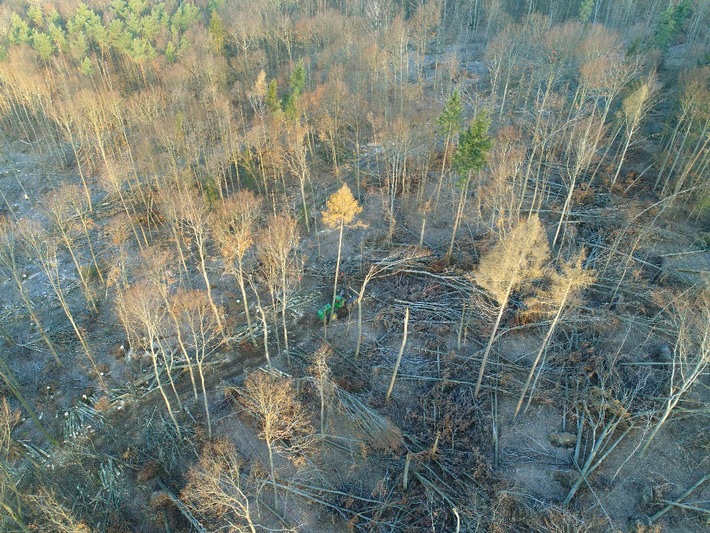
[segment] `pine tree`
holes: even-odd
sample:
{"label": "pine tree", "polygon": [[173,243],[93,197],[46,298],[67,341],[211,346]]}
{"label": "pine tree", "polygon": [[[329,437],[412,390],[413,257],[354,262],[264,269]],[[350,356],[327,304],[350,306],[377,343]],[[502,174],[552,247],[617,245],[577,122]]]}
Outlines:
{"label": "pine tree", "polygon": [[452,168],[458,176],[458,184],[460,191],[458,206],[455,215],[451,239],[446,256],[450,257],[452,253],[456,235],[464,209],[468,193],[468,189],[472,173],[480,171],[486,163],[486,157],[493,144],[488,131],[490,124],[490,120],[484,112],[474,118],[472,123],[459,137],[459,145],[452,159]]}
{"label": "pine tree", "polygon": [[442,165],[436,195],[436,206],[438,206],[439,198],[447,161],[449,157],[449,151],[453,137],[461,131],[463,119],[463,107],[459,90],[455,89],[447,101],[441,114],[437,119],[437,129],[440,136],[444,138],[444,150],[442,160]]}
{"label": "pine tree", "polygon": [[283,109],[287,117],[293,120],[298,116],[297,102],[305,86],[306,72],[303,60],[299,60],[292,71],[289,80],[289,94],[284,98],[283,105]]}

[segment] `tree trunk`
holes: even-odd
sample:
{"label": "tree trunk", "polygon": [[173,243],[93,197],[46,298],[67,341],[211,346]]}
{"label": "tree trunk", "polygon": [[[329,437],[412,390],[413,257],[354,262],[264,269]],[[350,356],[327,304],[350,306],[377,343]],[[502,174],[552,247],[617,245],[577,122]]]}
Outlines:
{"label": "tree trunk", "polygon": [[51,436],[45,427],[44,427],[33,409],[16,386],[16,380],[10,369],[4,359],[0,356],[0,376],[9,390],[26,410],[28,414],[42,434],[55,446],[59,446],[59,442]]}
{"label": "tree trunk", "polygon": [[51,341],[48,337],[38,317],[34,311],[32,303],[26,293],[20,279],[13,272],[13,277],[20,293],[21,298],[29,314],[31,319],[37,328],[41,337],[49,349],[57,365],[60,367],[64,366],[57,353],[56,349]]}
{"label": "tree trunk", "polygon": [[320,432],[322,437],[324,435],[325,419],[325,391],[324,389],[325,385],[324,381],[325,377],[321,376],[319,379],[322,381],[319,384],[320,408]]}
{"label": "tree trunk", "polygon": [[254,334],[252,325],[244,282],[243,269],[241,258],[238,258],[238,275],[237,279],[240,289],[242,296],[243,304],[247,321],[247,325],[250,339],[253,345],[256,346],[256,340]]}
{"label": "tree trunk", "polygon": [[513,286],[512,281],[507,289],[505,296],[500,305],[500,309],[494,325],[486,348],[483,357],[474,393],[474,397],[477,397],[479,394],[486,366],[492,346],[494,342],[502,317],[506,308],[508,299]]}
{"label": "tree trunk", "polygon": [[405,313],[402,343],[398,354],[393,372],[391,379],[385,398],[385,402],[389,401],[396,379],[398,371],[406,344],[408,331],[409,312],[409,308],[407,306]]}
{"label": "tree trunk", "polygon": [[455,239],[463,212],[467,197],[470,180],[470,172],[463,186],[461,192],[456,213],[455,216],[451,239],[446,256],[447,260],[451,258],[455,241]]}
{"label": "tree trunk", "polygon": [[335,304],[337,293],[337,286],[339,271],[340,260],[341,258],[342,241],[344,225],[344,221],[341,219],[339,234],[338,250],[337,255],[336,268],[335,273],[333,295],[331,305],[331,314],[330,318],[332,319],[335,312]]}
{"label": "tree trunk", "polygon": [[[153,350],[151,345],[150,353],[153,364],[154,373],[156,378],[156,382],[168,410],[169,415],[176,429],[177,434],[179,439],[181,437],[181,433],[179,425],[176,419],[172,410],[170,402],[164,389],[160,378],[159,371],[157,364],[157,355]],[[152,343],[152,338],[148,341]]]}
{"label": "tree trunk", "polygon": [[561,212],[560,219],[558,223],[556,231],[552,244],[551,248],[555,248],[557,242],[560,235],[561,230],[563,226],[565,218],[571,202],[574,191],[577,176],[576,172],[571,181],[566,199]]}
{"label": "tree trunk", "polygon": [[269,351],[268,344],[268,326],[266,317],[263,309],[259,303],[258,309],[261,315],[262,325],[263,326],[264,344],[265,357],[267,361],[267,364],[270,370],[272,368]]}
{"label": "tree trunk", "polygon": [[284,280],[283,285],[281,301],[282,303],[281,308],[282,324],[284,336],[284,347],[287,358],[287,363],[290,368],[291,364],[289,346],[288,335],[288,331],[286,317],[287,303],[287,299],[285,282]]}
{"label": "tree trunk", "polygon": [[82,271],[81,266],[75,254],[70,238],[62,228],[61,232],[62,240],[67,249],[68,250],[77,270],[77,274],[84,290],[85,298],[91,309],[95,313],[99,312],[95,304],[94,299],[87,281]]}
{"label": "tree trunk", "polygon": [[434,211],[438,210],[438,204],[439,202],[441,189],[445,173],[446,164],[449,146],[451,141],[451,130],[450,128],[445,141],[444,147],[444,151],[442,161],[442,165],[440,174],[439,179],[437,184],[435,202]]}
{"label": "tree trunk", "polygon": [[275,469],[273,459],[273,444],[270,438],[267,442],[268,455],[269,459],[270,475],[272,483],[274,499],[274,507],[276,508],[278,507],[278,503],[277,488],[275,478]]}
{"label": "tree trunk", "polygon": [[356,361],[359,356],[360,351],[362,342],[362,301],[364,297],[365,290],[367,285],[372,278],[373,270],[371,269],[366,276],[364,280],[359,293],[357,302],[358,306],[358,335],[354,357]]}
{"label": "tree trunk", "polygon": [[212,430],[211,419],[207,395],[203,370],[202,360],[198,360],[198,370],[201,382],[205,411],[206,416],[207,420],[208,430],[208,439],[212,439]]}
{"label": "tree trunk", "polygon": [[572,286],[568,285],[557,312],[549,328],[541,346],[534,360],[527,379],[521,392],[513,417],[513,423],[517,420],[524,398],[532,380],[537,366],[547,347],[558,322]]}
{"label": "tree trunk", "polygon": [[225,339],[227,334],[224,330],[219,312],[213,300],[211,288],[206,266],[206,260],[204,252],[204,244],[201,239],[197,242],[200,259],[201,270],[206,286],[206,292],[209,302],[214,314],[220,332]]}
{"label": "tree trunk", "polygon": [[164,362],[165,366],[166,373],[170,384],[177,401],[179,410],[182,411],[182,403],[176,388],[175,382],[172,376],[172,370],[171,370],[173,359],[174,352],[170,352],[169,356],[168,353],[162,342],[158,341],[159,349]]}

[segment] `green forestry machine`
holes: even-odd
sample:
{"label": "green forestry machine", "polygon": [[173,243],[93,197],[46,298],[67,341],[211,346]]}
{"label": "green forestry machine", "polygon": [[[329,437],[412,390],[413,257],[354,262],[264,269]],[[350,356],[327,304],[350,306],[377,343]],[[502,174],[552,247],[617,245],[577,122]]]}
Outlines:
{"label": "green forestry machine", "polygon": [[[328,303],[319,309],[317,313],[318,317],[321,321],[325,320],[326,318],[330,318],[331,312],[333,311],[332,304]],[[346,301],[344,297],[336,294],[335,301],[335,309],[336,311],[346,306]]]}

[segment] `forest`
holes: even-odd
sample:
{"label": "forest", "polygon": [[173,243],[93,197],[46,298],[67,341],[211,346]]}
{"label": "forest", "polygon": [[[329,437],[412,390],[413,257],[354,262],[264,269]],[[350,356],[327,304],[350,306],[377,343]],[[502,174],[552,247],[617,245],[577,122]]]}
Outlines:
{"label": "forest", "polygon": [[710,0],[4,0],[0,5],[0,526],[2,532],[413,532],[703,532],[710,521]]}

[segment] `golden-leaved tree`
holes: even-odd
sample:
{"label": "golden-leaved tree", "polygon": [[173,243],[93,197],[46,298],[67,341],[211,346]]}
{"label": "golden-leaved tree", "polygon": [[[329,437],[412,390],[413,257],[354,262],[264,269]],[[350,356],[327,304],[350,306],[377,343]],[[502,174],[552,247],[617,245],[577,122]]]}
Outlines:
{"label": "golden-leaved tree", "polygon": [[344,184],[338,191],[331,195],[327,201],[326,210],[322,212],[323,222],[328,226],[332,228],[339,228],[339,238],[338,247],[331,312],[334,313],[335,309],[335,302],[337,291],[337,284],[342,247],[343,230],[345,226],[351,224],[357,215],[362,212],[362,208],[354,197],[350,189],[347,184]]}
{"label": "golden-leaved tree", "polygon": [[487,362],[503,315],[506,309],[511,294],[542,275],[543,267],[549,256],[549,247],[544,227],[536,215],[527,220],[521,220],[483,257],[474,276],[476,283],[485,289],[498,304],[499,310],[484,353],[475,389],[475,397],[479,394]]}
{"label": "golden-leaved tree", "polygon": [[[537,353],[529,372],[526,382],[521,391],[514,415],[514,420],[518,416],[528,389],[534,377],[537,366],[544,355],[565,308],[570,306],[578,297],[580,292],[594,281],[594,273],[583,268],[584,253],[580,253],[576,260],[565,262],[560,265],[559,272],[553,271],[550,275],[550,286],[539,298],[541,304],[551,312],[554,316],[543,341]],[[530,403],[534,390],[534,384],[532,390],[525,409]]]}

